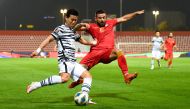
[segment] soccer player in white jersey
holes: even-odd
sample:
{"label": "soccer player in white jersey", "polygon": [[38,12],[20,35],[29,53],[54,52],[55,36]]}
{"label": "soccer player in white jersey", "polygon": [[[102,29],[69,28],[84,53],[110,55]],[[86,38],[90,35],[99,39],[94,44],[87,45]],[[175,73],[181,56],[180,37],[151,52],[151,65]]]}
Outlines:
{"label": "soccer player in white jersey", "polygon": [[84,79],[81,90],[82,92],[87,93],[89,92],[91,87],[92,77],[90,73],[84,68],[79,64],[76,62],[75,53],[75,48],[74,41],[78,41],[83,44],[88,45],[96,45],[96,40],[89,42],[85,40],[80,35],[76,34],[74,30],[72,28],[76,25],[78,18],[78,13],[75,9],[71,9],[67,11],[65,19],[65,24],[62,25],[57,27],[40,45],[38,49],[31,54],[32,57],[38,55],[43,48],[51,42],[55,40],[57,44],[58,60],[59,71],[59,75],[55,75],[51,76],[50,77],[39,82],[34,82],[27,86],[27,93],[33,92],[32,91],[44,86],[60,83],[64,83],[68,81],[71,77],[74,81],[76,81],[80,78],[82,78]]}
{"label": "soccer player in white jersey", "polygon": [[160,33],[161,32],[157,31],[156,30],[155,35],[152,39],[152,45],[151,43],[152,47],[152,52],[151,67],[152,71],[154,68],[154,60],[156,60],[158,64],[159,67],[161,67],[160,61],[161,55],[161,47],[163,43],[163,39],[160,35]]}

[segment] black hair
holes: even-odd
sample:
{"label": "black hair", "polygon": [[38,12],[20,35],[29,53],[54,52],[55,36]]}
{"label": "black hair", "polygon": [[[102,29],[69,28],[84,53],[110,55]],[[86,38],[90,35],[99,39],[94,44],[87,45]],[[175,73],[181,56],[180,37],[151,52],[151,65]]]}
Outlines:
{"label": "black hair", "polygon": [[161,32],[158,30],[156,30],[155,33],[157,32]]}
{"label": "black hair", "polygon": [[99,10],[97,10],[95,14],[96,17],[98,15],[96,14],[101,14],[106,13],[106,11],[101,9]]}
{"label": "black hair", "polygon": [[66,14],[67,19],[69,17],[71,16],[69,15],[79,16],[79,14],[77,10],[73,9],[69,9]]}

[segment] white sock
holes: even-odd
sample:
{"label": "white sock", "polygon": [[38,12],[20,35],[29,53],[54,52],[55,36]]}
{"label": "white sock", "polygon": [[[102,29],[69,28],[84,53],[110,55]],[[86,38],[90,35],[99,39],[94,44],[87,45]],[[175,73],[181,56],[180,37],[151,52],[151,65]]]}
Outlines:
{"label": "white sock", "polygon": [[151,66],[154,66],[154,60],[152,58],[151,62]]}
{"label": "white sock", "polygon": [[84,80],[82,86],[82,90],[81,88],[82,92],[90,93],[89,92],[91,88],[92,78],[84,78]]}
{"label": "white sock", "polygon": [[41,86],[41,87],[54,84],[61,83],[63,82],[61,78],[61,76],[55,75],[51,76],[50,77],[45,79],[46,80],[41,80],[43,81],[39,82]]}

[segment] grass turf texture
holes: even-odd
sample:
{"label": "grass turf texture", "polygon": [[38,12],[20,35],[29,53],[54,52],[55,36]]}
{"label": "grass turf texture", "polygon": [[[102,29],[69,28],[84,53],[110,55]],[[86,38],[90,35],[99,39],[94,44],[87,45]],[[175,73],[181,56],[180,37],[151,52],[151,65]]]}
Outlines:
{"label": "grass turf texture", "polygon": [[156,64],[154,70],[150,70],[150,59],[144,58],[127,58],[130,72],[139,72],[138,78],[133,81],[131,85],[127,85],[123,82],[123,78],[119,69],[117,65],[117,61],[115,61],[110,64],[100,64],[96,66],[90,71],[93,76],[93,82],[91,91],[90,95],[97,104],[96,105],[80,106],[76,106],[73,100],[73,95],[80,90],[81,85],[74,89],[68,89],[67,86],[71,81],[65,84],[54,85],[45,87],[35,91],[30,94],[26,94],[25,90],[27,85],[32,81],[39,81],[45,79],[51,75],[58,74],[57,61],[56,59],[33,59],[25,58],[21,59],[0,59],[0,109],[65,109],[69,108],[78,109],[82,108],[99,109],[166,109],[189,109],[190,105],[190,58],[182,58],[174,59],[173,65],[173,69],[166,69],[166,62],[162,61],[162,67],[158,69]]}

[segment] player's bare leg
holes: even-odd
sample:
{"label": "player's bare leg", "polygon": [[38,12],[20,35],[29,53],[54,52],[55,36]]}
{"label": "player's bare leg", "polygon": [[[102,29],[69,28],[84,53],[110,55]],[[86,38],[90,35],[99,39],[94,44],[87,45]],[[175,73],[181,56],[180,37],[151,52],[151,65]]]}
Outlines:
{"label": "player's bare leg", "polygon": [[83,83],[83,79],[81,77],[79,80],[75,81],[70,84],[69,84],[68,88],[73,88],[77,86],[78,86],[78,85]]}
{"label": "player's bare leg", "polygon": [[152,56],[150,69],[153,70],[154,68],[154,61],[157,61],[159,69],[161,66],[160,59],[153,57]]}
{"label": "player's bare leg", "polygon": [[168,61],[168,66],[167,66],[170,70],[172,66],[172,59],[168,57],[170,56],[166,55],[168,56],[164,55],[166,56],[162,58],[166,61]]}
{"label": "player's bare leg", "polygon": [[152,57],[151,62],[151,68],[149,69],[153,70],[154,68],[154,62],[155,58]]}
{"label": "player's bare leg", "polygon": [[50,76],[50,77],[43,80],[39,82],[33,82],[29,85],[27,87],[26,91],[28,94],[37,89],[42,87],[55,84],[59,84],[67,82],[70,78],[70,75],[67,73],[60,73],[60,75],[56,75]]}
{"label": "player's bare leg", "polygon": [[159,69],[161,66],[160,59],[157,60],[158,64]]}
{"label": "player's bare leg", "polygon": [[[79,80],[75,81],[70,84],[69,84],[68,88],[73,88],[77,86],[78,86],[78,85],[83,83],[83,78],[79,78]],[[83,65],[82,64],[83,67],[89,70],[87,66]]]}
{"label": "player's bare leg", "polygon": [[168,68],[171,69],[172,65],[172,59],[169,59],[168,62]]}
{"label": "player's bare leg", "polygon": [[136,78],[138,74],[136,72],[132,74],[129,74],[128,71],[128,67],[125,56],[123,55],[122,51],[118,50],[117,52],[117,50],[113,50],[110,56],[110,59],[115,59],[113,58],[117,57],[118,63],[119,66],[121,70],[124,77],[125,83],[130,84],[132,80]]}

